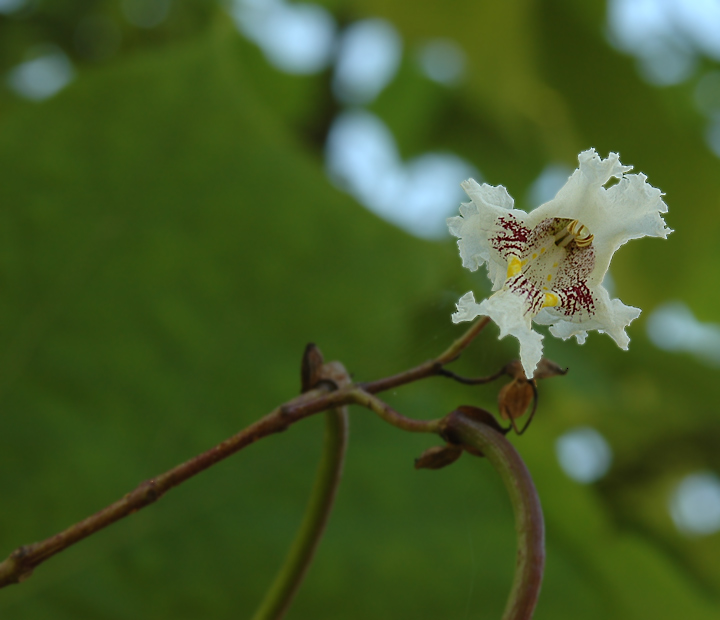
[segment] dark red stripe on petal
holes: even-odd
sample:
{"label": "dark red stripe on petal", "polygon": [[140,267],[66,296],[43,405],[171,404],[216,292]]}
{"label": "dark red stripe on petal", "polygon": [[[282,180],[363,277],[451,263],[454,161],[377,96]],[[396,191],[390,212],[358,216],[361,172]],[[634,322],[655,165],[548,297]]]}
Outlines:
{"label": "dark red stripe on petal", "polygon": [[543,305],[545,297],[545,293],[536,286],[521,273],[507,280],[506,284],[506,288],[524,299],[527,305],[525,313],[534,316],[539,312]]}
{"label": "dark red stripe on petal", "polygon": [[585,282],[579,282],[573,286],[561,289],[554,289],[553,291],[560,299],[560,304],[556,309],[561,313],[575,321],[582,321],[594,316],[596,309],[596,303],[594,295]]}
{"label": "dark red stripe on petal", "polygon": [[530,230],[526,227],[513,215],[508,214],[497,218],[494,224],[495,230],[491,232],[489,239],[493,248],[506,260],[511,255],[520,255],[525,248]]}

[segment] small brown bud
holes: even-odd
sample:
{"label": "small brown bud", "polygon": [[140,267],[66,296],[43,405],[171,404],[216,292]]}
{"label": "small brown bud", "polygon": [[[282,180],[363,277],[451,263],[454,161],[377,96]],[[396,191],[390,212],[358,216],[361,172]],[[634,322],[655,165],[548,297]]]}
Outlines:
{"label": "small brown bud", "polygon": [[415,461],[415,469],[441,469],[455,462],[461,455],[463,451],[461,447],[450,444],[443,446],[435,446],[428,449],[419,457]]}
{"label": "small brown bud", "polygon": [[[548,378],[559,375],[565,375],[569,369],[564,369],[554,362],[546,358],[542,358],[537,366],[533,377],[535,380]],[[515,379],[527,379],[520,360],[515,360],[505,365],[505,374]]]}
{"label": "small brown bud", "polygon": [[309,343],[304,352],[301,365],[301,392],[307,392],[315,387],[319,379],[318,374],[323,365],[324,361],[322,354],[317,346],[313,343]]}
{"label": "small brown bud", "polygon": [[503,419],[509,419],[514,420],[524,415],[534,397],[534,392],[531,384],[525,379],[523,374],[523,378],[516,378],[508,384],[502,387],[498,396],[499,411]]}
{"label": "small brown bud", "polygon": [[567,374],[568,369],[563,369],[556,363],[546,358],[542,358],[539,363],[534,373],[534,380],[549,378],[554,376]]}
{"label": "small brown bud", "polygon": [[[510,383],[502,387],[498,395],[499,410],[502,418],[510,420],[512,428],[519,434],[524,433],[533,417],[537,403],[537,380],[567,373],[567,369],[562,369],[558,364],[542,357],[535,371],[532,381],[528,381],[520,361],[515,360],[507,364],[504,369],[504,373],[513,379]],[[522,430],[518,429],[514,421],[524,415],[532,402],[533,409],[528,420]]]}

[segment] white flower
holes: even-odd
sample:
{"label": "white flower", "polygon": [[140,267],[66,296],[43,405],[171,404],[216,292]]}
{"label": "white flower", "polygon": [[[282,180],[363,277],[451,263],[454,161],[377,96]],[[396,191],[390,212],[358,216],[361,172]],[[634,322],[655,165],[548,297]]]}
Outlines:
{"label": "white flower", "polygon": [[[482,315],[491,317],[500,327],[500,339],[509,334],[519,339],[521,361],[527,377],[531,377],[542,355],[542,336],[532,329],[531,320],[550,326],[552,335],[566,339],[574,335],[582,345],[590,329],[608,333],[622,349],[627,349],[629,339],[624,328],[641,313],[639,309],[627,306],[617,299],[611,299],[602,282],[614,252],[630,239],[651,236],[666,238],[670,232],[660,214],[667,211],[661,192],[647,183],[644,174],[624,174],[633,167],[621,165],[616,153],[603,160],[591,149],[578,155],[579,166],[554,198],[529,213],[513,208],[513,201],[503,186],[480,185],[471,179],[461,184],[473,202],[461,204],[461,216],[447,219],[450,232],[457,237],[463,265],[473,272],[486,262],[495,294],[477,304],[471,291],[459,300],[453,322],[468,321]],[[609,188],[603,187],[612,176],[620,180]]]}

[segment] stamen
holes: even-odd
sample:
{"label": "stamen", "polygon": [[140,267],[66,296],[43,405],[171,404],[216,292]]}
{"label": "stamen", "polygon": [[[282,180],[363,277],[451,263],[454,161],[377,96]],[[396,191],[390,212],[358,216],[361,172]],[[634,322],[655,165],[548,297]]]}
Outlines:
{"label": "stamen", "polygon": [[595,235],[589,234],[585,237],[581,238],[576,238],[576,243],[578,247],[582,248],[587,247],[591,245]]}
{"label": "stamen", "polygon": [[558,247],[565,248],[571,241],[575,240],[577,246],[581,248],[588,247],[592,242],[594,237],[586,226],[577,220],[572,220],[567,227],[561,230],[555,237],[555,243]]}

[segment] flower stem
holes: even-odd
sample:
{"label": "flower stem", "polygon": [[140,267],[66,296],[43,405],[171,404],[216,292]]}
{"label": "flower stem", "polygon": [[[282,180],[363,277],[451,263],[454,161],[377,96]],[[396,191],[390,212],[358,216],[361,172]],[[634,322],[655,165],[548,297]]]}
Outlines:
{"label": "flower stem", "polygon": [[444,435],[453,442],[462,444],[481,451],[501,476],[509,495],[514,510],[518,547],[515,574],[510,594],[502,620],[528,620],[532,617],[539,594],[543,575],[545,555],[544,544],[544,521],[539,498],[530,474],[517,451],[503,435],[488,425],[472,420],[456,410],[445,419]]}
{"label": "flower stem", "polygon": [[278,620],[283,617],[290,605],[308,569],[326,526],[340,480],[346,451],[348,434],[348,418],[346,406],[325,412],[325,435],[323,453],[312,493],[303,522],[281,568],[252,620]]}
{"label": "flower stem", "polygon": [[489,317],[482,317],[475,322],[461,337],[456,340],[442,353],[434,359],[408,370],[395,375],[371,382],[360,384],[363,390],[373,394],[387,390],[421,379],[440,374],[442,367],[458,358],[462,352],[487,325],[490,321]]}
{"label": "flower stem", "polygon": [[360,388],[355,388],[350,394],[352,400],[355,404],[363,406],[378,414],[383,420],[396,427],[411,432],[438,433],[441,429],[442,419],[428,420],[418,420],[404,416],[396,411],[383,401],[377,397],[367,392]]}

